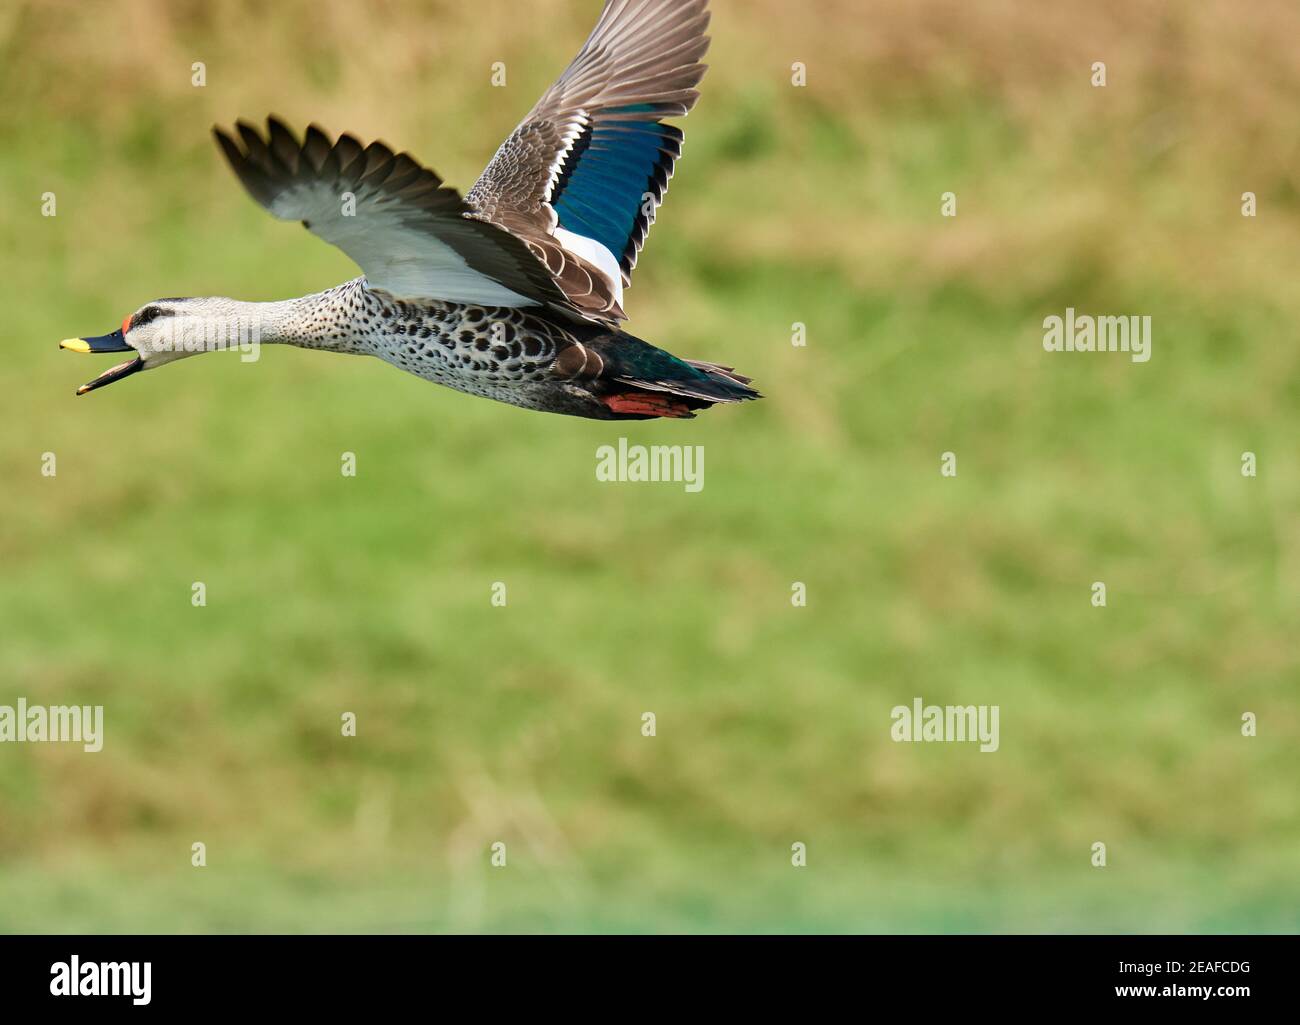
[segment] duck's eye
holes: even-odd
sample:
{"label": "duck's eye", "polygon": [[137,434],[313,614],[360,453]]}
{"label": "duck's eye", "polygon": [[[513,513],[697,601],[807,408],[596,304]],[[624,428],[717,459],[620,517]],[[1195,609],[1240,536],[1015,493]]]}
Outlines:
{"label": "duck's eye", "polygon": [[162,316],[171,315],[172,311],[151,305],[142,309],[134,315],[130,315],[123,321],[123,333],[125,334],[128,330],[141,327],[148,324]]}

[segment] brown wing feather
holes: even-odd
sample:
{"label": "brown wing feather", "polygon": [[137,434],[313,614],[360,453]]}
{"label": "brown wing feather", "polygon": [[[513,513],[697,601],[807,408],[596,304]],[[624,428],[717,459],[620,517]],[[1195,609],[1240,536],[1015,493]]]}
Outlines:
{"label": "brown wing feather", "polygon": [[[376,141],[365,147],[347,134],[334,143],[321,128],[310,126],[301,144],[279,119],[269,118],[266,136],[242,121],[236,125],[239,141],[217,127],[213,132],[226,159],[251,196],[279,218],[301,220],[315,233],[345,251],[361,266],[371,284],[398,294],[454,299],[459,295],[417,291],[429,281],[469,297],[516,294],[523,302],[506,301],[502,305],[548,304],[582,313],[583,308],[571,300],[529,244],[512,234],[473,216],[461,195],[413,158]],[[344,214],[344,200],[350,194],[354,209]]]}
{"label": "brown wing feather", "polygon": [[[709,45],[707,0],[608,0],[596,25],[579,54],[504,143],[466,198],[476,215],[519,236],[535,248],[554,247],[560,252],[547,254],[548,267],[566,261],[556,277],[568,295],[572,279],[581,288],[594,273],[590,302],[603,297],[606,317],[621,319],[615,303],[616,283],[555,241],[558,214],[550,201],[575,157],[575,149],[596,141],[601,149],[615,151],[631,137],[619,129],[687,114],[698,99],[697,86],[707,67],[699,62]],[[643,209],[635,220],[624,250],[614,254],[626,285],[680,153],[681,132],[665,127],[657,161],[645,176]],[[578,261],[586,275],[568,275],[567,263]]]}

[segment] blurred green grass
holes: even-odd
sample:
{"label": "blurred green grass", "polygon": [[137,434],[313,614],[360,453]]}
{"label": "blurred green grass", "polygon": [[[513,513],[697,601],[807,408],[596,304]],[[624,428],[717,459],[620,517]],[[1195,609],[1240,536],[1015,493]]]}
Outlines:
{"label": "blurred green grass", "polygon": [[[1297,144],[1284,125],[1300,66],[1281,41],[1300,16],[1286,5],[1075,5],[824,3],[812,19],[775,0],[716,4],[712,65],[671,193],[628,297],[632,330],[681,354],[736,364],[768,398],[688,422],[613,426],[537,415],[455,394],[373,362],[290,350],[195,359],[76,401],[71,391],[101,367],[54,348],[68,334],[105,330],[150,297],[202,293],[262,300],[306,293],[355,274],[346,257],[257,210],[217,160],[206,126],[270,112],[404,145],[462,188],[573,52],[593,19],[596,3],[381,6],[138,2],[108,7],[15,3],[0,21],[0,234],[6,255],[0,701],[104,703],[106,747],[0,745],[0,929],[19,930],[1296,930],[1300,833],[1296,796],[1300,547],[1296,317]],[[1040,323],[1065,308],[1154,317],[1153,360],[1043,354]],[[619,438],[706,446],[705,490],[597,484],[594,449]],[[920,694],[928,701],[1001,705],[1001,750],[891,743],[889,709]],[[1087,87],[1093,59],[1110,60],[1111,86]],[[507,61],[509,88],[488,88],[491,61]],[[507,842],[509,868],[488,868],[488,845]],[[791,61],[809,63],[809,88],[789,87]],[[1260,218],[1237,215],[1247,188],[1260,194]],[[1241,451],[1259,453],[1259,478],[1240,477]],[[340,712],[358,714],[358,738],[338,737]],[[1107,581],[1109,608],[1088,605],[1092,581]],[[958,478],[939,477],[939,455],[958,453]],[[946,190],[959,194],[957,219],[937,216]],[[808,868],[789,866],[792,842],[809,844]],[[191,61],[207,61],[208,86],[190,87]],[[340,452],[357,452],[358,477],[339,475]],[[208,868],[189,867],[192,842],[208,844]],[[790,606],[791,582],[808,583],[808,608]],[[1257,739],[1238,734],[1245,710],[1260,716]],[[1106,870],[1088,865],[1095,840],[1110,848]],[[508,584],[507,608],[488,604],[493,581]],[[808,324],[808,348],[790,347],[792,323]],[[39,216],[44,191],[57,193],[58,217]],[[57,453],[58,477],[39,475],[44,451]],[[208,607],[190,607],[190,583],[202,580]],[[657,713],[658,736],[639,735],[644,711]]]}

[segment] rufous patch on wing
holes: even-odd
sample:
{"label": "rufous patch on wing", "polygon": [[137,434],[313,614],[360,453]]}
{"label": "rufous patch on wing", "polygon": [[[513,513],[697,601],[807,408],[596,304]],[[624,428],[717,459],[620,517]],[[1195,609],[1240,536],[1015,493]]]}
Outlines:
{"label": "rufous patch on wing", "polygon": [[601,397],[601,401],[613,412],[624,414],[684,418],[693,415],[689,406],[666,395],[652,394],[640,392],[629,392]]}

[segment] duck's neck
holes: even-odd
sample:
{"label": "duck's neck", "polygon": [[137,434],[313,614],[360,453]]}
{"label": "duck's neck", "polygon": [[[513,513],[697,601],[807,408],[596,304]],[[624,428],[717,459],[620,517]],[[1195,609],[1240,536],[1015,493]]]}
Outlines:
{"label": "duck's neck", "polygon": [[236,326],[241,337],[265,344],[286,344],[309,348],[349,352],[366,351],[355,327],[354,319],[360,304],[358,293],[364,279],[357,279],[324,291],[287,300],[267,302],[247,302],[227,299],[219,316]]}

